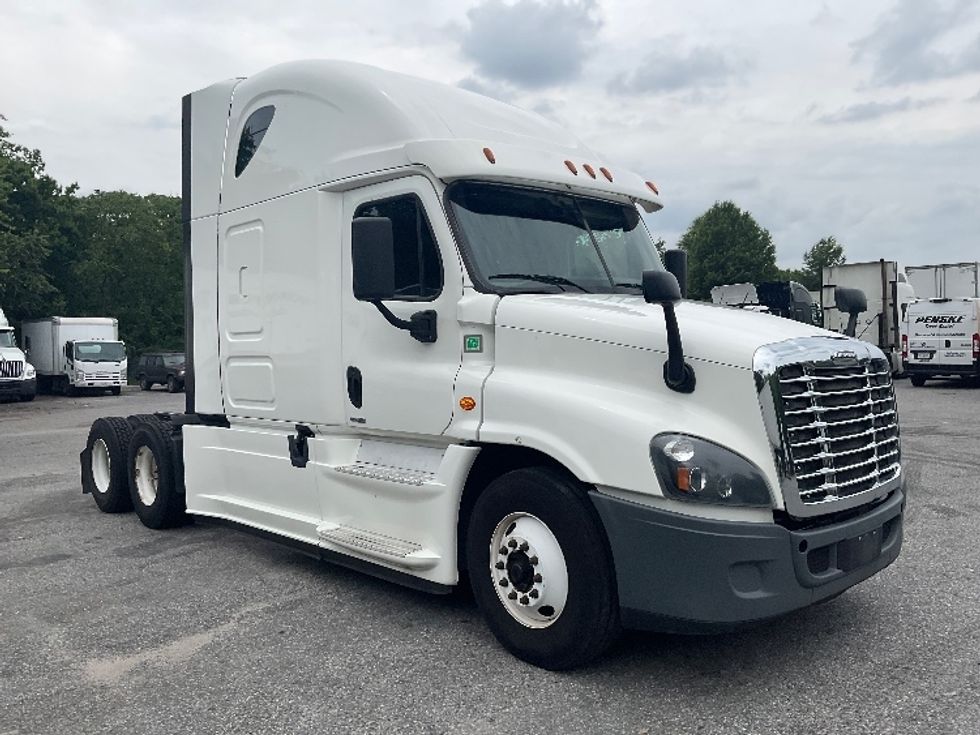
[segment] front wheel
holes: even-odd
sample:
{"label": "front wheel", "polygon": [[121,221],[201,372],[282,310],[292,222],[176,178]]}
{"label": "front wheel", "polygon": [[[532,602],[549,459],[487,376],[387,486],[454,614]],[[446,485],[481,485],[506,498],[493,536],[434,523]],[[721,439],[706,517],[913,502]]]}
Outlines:
{"label": "front wheel", "polygon": [[496,638],[514,655],[536,666],[553,670],[573,669],[598,657],[610,647],[620,632],[617,592],[611,555],[601,522],[583,487],[577,481],[551,469],[542,467],[514,470],[493,481],[476,501],[468,528],[466,543],[468,573],[476,601]]}
{"label": "front wheel", "polygon": [[179,385],[176,380],[174,376],[168,376],[167,381],[167,388],[168,392],[172,393],[176,393],[179,389]]}
{"label": "front wheel", "polygon": [[152,383],[147,380],[145,376],[141,376],[139,379],[139,386],[142,391],[149,391],[152,387]]}
{"label": "front wheel", "polygon": [[926,381],[926,376],[918,374],[910,376],[911,385],[917,387],[921,387],[925,385]]}

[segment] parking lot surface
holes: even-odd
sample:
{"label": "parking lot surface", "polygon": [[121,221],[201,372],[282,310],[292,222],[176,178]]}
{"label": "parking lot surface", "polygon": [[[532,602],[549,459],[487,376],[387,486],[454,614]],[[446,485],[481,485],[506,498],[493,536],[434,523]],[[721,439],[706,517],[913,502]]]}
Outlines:
{"label": "parking lot surface", "polygon": [[629,633],[611,654],[590,668],[558,674],[535,669],[511,657],[496,644],[467,596],[432,597],[310,559],[294,551],[229,529],[191,525],[167,532],[146,529],[133,514],[105,515],[80,491],[78,460],[91,421],[99,416],[182,410],[183,396],[127,390],[121,397],[40,397],[32,404],[0,404],[0,735],[12,733],[589,733],[980,733],[980,390],[952,380],[915,388],[898,381],[903,447],[910,497],[903,554],[890,568],[831,602],[737,633],[702,638]]}

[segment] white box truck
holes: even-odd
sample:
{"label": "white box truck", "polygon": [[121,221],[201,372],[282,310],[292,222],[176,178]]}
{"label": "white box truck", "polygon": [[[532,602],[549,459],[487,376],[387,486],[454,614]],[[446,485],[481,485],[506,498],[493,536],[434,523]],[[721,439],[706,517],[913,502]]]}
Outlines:
{"label": "white box truck", "polygon": [[957,376],[972,379],[980,378],[980,298],[933,298],[913,301],[908,308],[903,333],[903,360],[912,385],[922,387],[929,378]]}
{"label": "white box truck", "polygon": [[3,309],[0,309],[0,399],[9,398],[15,398],[25,402],[32,401],[36,394],[36,374],[34,366],[28,362],[25,355],[17,346],[15,331],[8,321]]}
{"label": "white box truck", "polygon": [[551,122],[470,92],[353,63],[295,62],[196,91],[183,99],[183,200],[187,290],[186,413],[96,420],[81,455],[82,485],[104,511],[134,510],[151,529],[206,518],[297,546],[319,557],[434,593],[447,593],[466,579],[493,633],[512,653],[539,666],[562,670],[588,661],[606,650],[622,626],[687,632],[715,630],[779,615],[834,596],[889,565],[899,555],[905,501],[895,398],[886,356],[875,346],[797,322],[682,300],[683,256],[670,251],[665,271],[640,214],[662,208],[656,185],[612,163]]}
{"label": "white box truck", "polygon": [[980,298],[980,262],[965,262],[962,263],[927,265],[906,267],[906,272],[909,282],[914,289],[916,297],[921,299],[942,298]]}
{"label": "white box truck", "polygon": [[901,350],[901,328],[906,308],[915,295],[913,288],[908,284],[904,271],[895,261],[878,260],[869,262],[849,263],[823,268],[822,278],[821,306],[825,328],[835,332],[844,333],[850,316],[836,307],[835,288],[845,288],[862,290],[867,300],[867,310],[859,316],[856,328],[856,337],[875,345],[885,353],[894,373],[900,373],[902,369]]}
{"label": "white box truck", "polygon": [[23,343],[25,351],[37,370],[40,392],[54,391],[70,396],[80,392],[108,391],[118,396],[127,379],[127,358],[124,343],[118,340],[118,322],[115,318],[93,317],[54,317],[25,321],[22,326]]}

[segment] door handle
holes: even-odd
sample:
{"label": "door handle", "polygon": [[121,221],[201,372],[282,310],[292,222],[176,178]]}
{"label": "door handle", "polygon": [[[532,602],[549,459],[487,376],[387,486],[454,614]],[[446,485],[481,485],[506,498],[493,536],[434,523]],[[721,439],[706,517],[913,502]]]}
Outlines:
{"label": "door handle", "polygon": [[247,294],[245,291],[245,272],[249,266],[245,265],[239,268],[238,275],[238,287],[239,293],[242,298],[247,298]]}
{"label": "door handle", "polygon": [[309,454],[308,439],[313,437],[316,433],[309,427],[298,423],[295,428],[297,433],[288,437],[288,447],[292,466],[300,468],[305,468],[309,461]]}

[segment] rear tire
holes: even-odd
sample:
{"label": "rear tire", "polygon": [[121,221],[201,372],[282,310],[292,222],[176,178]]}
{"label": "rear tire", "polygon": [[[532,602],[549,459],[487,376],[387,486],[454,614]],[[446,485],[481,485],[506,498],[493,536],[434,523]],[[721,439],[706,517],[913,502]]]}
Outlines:
{"label": "rear tire", "polygon": [[603,654],[614,643],[620,632],[618,601],[612,557],[601,522],[583,487],[577,481],[547,467],[514,470],[494,480],[476,500],[469,523],[466,544],[468,574],[477,604],[498,641],[515,656],[534,665],[551,670],[566,670],[585,664]]}
{"label": "rear tire", "polygon": [[98,418],[91,427],[85,449],[81,456],[81,480],[84,492],[91,493],[100,511],[107,513],[118,513],[132,510],[127,464],[128,449],[132,431],[130,424],[121,417]]}
{"label": "rear tire", "polygon": [[911,385],[917,387],[921,387],[925,385],[927,378],[925,375],[915,374],[910,376]]}
{"label": "rear tire", "polygon": [[173,393],[178,392],[179,387],[177,382],[174,376],[168,376],[167,383],[167,388],[168,392]]}
{"label": "rear tire", "polygon": [[179,525],[184,521],[186,508],[182,479],[179,475],[179,464],[175,455],[176,449],[167,423],[153,417],[154,421],[144,421],[137,424],[129,444],[127,468],[129,475],[129,489],[133,507],[143,524],[152,529],[163,529]]}

